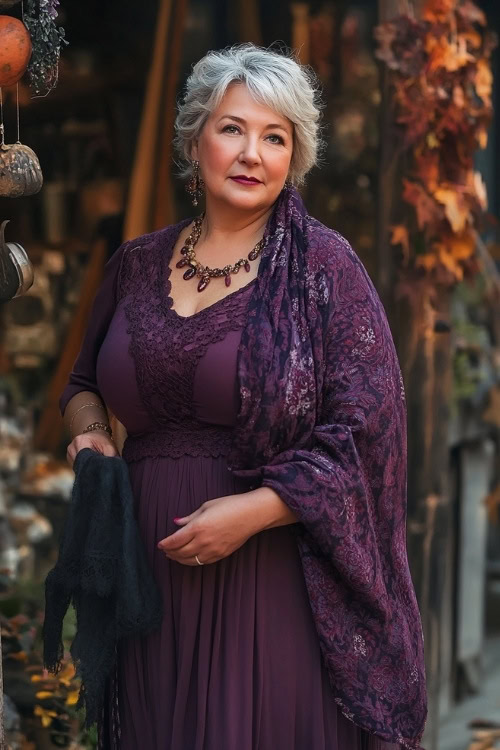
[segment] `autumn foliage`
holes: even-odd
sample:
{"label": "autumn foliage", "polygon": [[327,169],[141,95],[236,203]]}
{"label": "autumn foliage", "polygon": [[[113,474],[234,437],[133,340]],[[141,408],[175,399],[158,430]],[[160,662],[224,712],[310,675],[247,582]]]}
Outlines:
{"label": "autumn foliage", "polygon": [[474,153],[487,145],[487,130],[492,116],[490,56],[496,42],[494,36],[485,30],[486,22],[484,14],[471,0],[426,0],[419,20],[404,14],[377,27],[375,33],[378,44],[377,55],[390,69],[395,114],[407,163],[402,186],[402,199],[410,207],[405,222],[392,227],[392,244],[402,246],[404,267],[441,284],[451,285],[476,270],[476,234],[481,217],[487,206],[486,190],[480,174],[474,170]]}

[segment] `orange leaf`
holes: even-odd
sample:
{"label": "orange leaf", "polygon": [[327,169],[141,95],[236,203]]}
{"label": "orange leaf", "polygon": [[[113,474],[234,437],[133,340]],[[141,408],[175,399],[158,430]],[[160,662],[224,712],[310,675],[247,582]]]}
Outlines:
{"label": "orange leaf", "polygon": [[45,728],[49,726],[52,722],[53,718],[57,717],[57,713],[55,711],[49,710],[44,709],[41,705],[35,705],[34,710],[34,715],[41,717],[42,726]]}
{"label": "orange leaf", "polygon": [[487,61],[483,57],[477,61],[475,80],[475,86],[477,94],[482,100],[486,106],[491,106],[491,97],[493,78],[491,69]]}
{"label": "orange leaf", "polygon": [[470,218],[470,213],[462,195],[457,190],[445,188],[440,188],[435,191],[434,196],[438,202],[444,205],[446,216],[454,232],[462,232],[466,227],[467,222]]}
{"label": "orange leaf", "polygon": [[471,188],[471,192],[477,200],[482,210],[486,212],[488,205],[487,190],[486,185],[484,181],[480,172],[477,171],[472,173],[472,180],[469,179],[468,182]]}
{"label": "orange leaf", "polygon": [[403,225],[394,225],[390,227],[392,232],[391,243],[392,245],[401,244],[407,255],[409,252],[409,236],[407,228]]}
{"label": "orange leaf", "polygon": [[449,253],[444,245],[438,244],[440,245],[436,245],[436,249],[438,249],[439,260],[445,268],[451,272],[457,279],[461,280],[463,277],[463,271],[451,254]]}
{"label": "orange leaf", "polygon": [[48,691],[38,691],[35,695],[36,698],[41,699],[49,698],[54,697],[54,692]]}
{"label": "orange leaf", "polygon": [[486,128],[482,127],[481,127],[477,133],[477,138],[480,148],[485,149],[487,145],[488,141],[488,134]]}
{"label": "orange leaf", "polygon": [[441,20],[453,11],[457,0],[427,0],[424,4],[422,13],[424,19],[432,21]]}
{"label": "orange leaf", "polygon": [[429,56],[428,65],[429,72],[433,72],[441,68],[449,72],[454,72],[465,66],[470,62],[475,62],[475,57],[467,49],[467,39],[460,34],[455,42],[450,42],[445,36],[437,37],[429,34],[426,39],[425,47]]}
{"label": "orange leaf", "polygon": [[70,661],[61,671],[57,676],[58,681],[66,686],[70,687],[71,681],[75,675],[75,667]]}
{"label": "orange leaf", "polygon": [[418,255],[416,258],[416,266],[425,268],[428,272],[429,271],[436,267],[437,261],[437,256],[433,253],[425,253],[427,254]]}
{"label": "orange leaf", "polygon": [[66,705],[74,705],[78,702],[79,694],[79,690],[75,690],[68,693],[66,700]]}
{"label": "orange leaf", "polygon": [[432,224],[442,219],[442,213],[440,207],[436,202],[425,190],[421,185],[403,178],[403,199],[414,206],[417,216],[417,221],[419,229],[423,229],[427,225]]}
{"label": "orange leaf", "polygon": [[422,154],[419,154],[415,160],[415,166],[416,174],[431,194],[438,186],[439,178],[439,154],[435,151],[426,151]]}
{"label": "orange leaf", "polygon": [[457,260],[462,260],[470,258],[475,252],[476,247],[474,237],[470,234],[465,234],[461,236],[453,236],[447,239],[447,243],[448,249],[452,256]]}

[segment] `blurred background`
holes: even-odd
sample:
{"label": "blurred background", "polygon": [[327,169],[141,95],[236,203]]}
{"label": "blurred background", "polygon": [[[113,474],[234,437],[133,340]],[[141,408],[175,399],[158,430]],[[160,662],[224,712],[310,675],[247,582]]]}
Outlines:
{"label": "blurred background", "polygon": [[[0,198],[0,222],[9,219],[4,240],[22,244],[35,267],[35,282],[26,294],[0,305],[0,618],[3,654],[3,711],[8,748],[95,747],[95,733],[82,730],[82,717],[74,709],[79,688],[69,657],[60,675],[48,678],[42,673],[40,635],[43,618],[43,581],[54,563],[74,476],[65,459],[67,441],[57,403],[79,349],[103,266],[122,241],[194,214],[172,158],[172,141],[176,103],[191,67],[206,51],[245,41],[292,50],[316,72],[322,86],[326,151],[302,191],[310,213],[346,236],[363,261],[383,300],[401,361],[408,405],[408,554],[424,627],[429,699],[425,750],[484,750],[500,746],[500,148],[498,136],[500,64],[495,35],[500,30],[500,6],[496,0],[403,0],[312,0],[306,3],[289,0],[84,0],[43,1],[57,27],[65,28],[56,84],[50,91],[38,90],[34,74],[2,88],[5,144],[14,144],[18,139],[37,155],[45,181],[35,194]],[[31,6],[0,0],[0,56],[2,14],[20,18]],[[75,624],[69,615],[64,636],[69,647]],[[29,28],[34,40],[39,18]]]}

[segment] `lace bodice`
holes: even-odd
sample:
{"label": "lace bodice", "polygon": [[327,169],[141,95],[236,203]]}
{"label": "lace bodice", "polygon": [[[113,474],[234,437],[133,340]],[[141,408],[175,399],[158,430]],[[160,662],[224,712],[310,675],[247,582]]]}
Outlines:
{"label": "lace bodice", "polygon": [[201,422],[196,415],[193,400],[194,381],[198,364],[209,347],[225,338],[230,331],[240,330],[244,324],[248,300],[252,292],[255,280],[191,316],[181,316],[173,308],[173,301],[170,295],[170,272],[169,261],[175,240],[170,229],[166,229],[161,241],[153,245],[131,247],[124,258],[120,279],[119,294],[123,298],[131,351],[135,364],[138,390],[153,427],[147,434],[128,436],[123,456],[131,460],[153,455],[219,455],[228,453],[232,430],[230,426],[212,425]]}

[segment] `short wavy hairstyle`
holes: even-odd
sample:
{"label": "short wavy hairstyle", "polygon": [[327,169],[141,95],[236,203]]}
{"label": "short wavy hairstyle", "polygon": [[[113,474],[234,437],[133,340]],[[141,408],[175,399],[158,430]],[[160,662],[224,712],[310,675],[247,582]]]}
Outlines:
{"label": "short wavy hairstyle", "polygon": [[185,90],[178,106],[178,113],[176,118],[174,143],[180,158],[181,176],[186,177],[192,173],[191,149],[210,114],[217,109],[231,83],[243,83],[258,102],[267,106],[293,123],[293,149],[288,179],[297,186],[304,182],[304,177],[317,162],[322,145],[319,121],[321,104],[316,76],[310,68],[299,63],[291,53],[282,53],[247,43],[215,51],[210,51],[194,65],[186,83]]}

